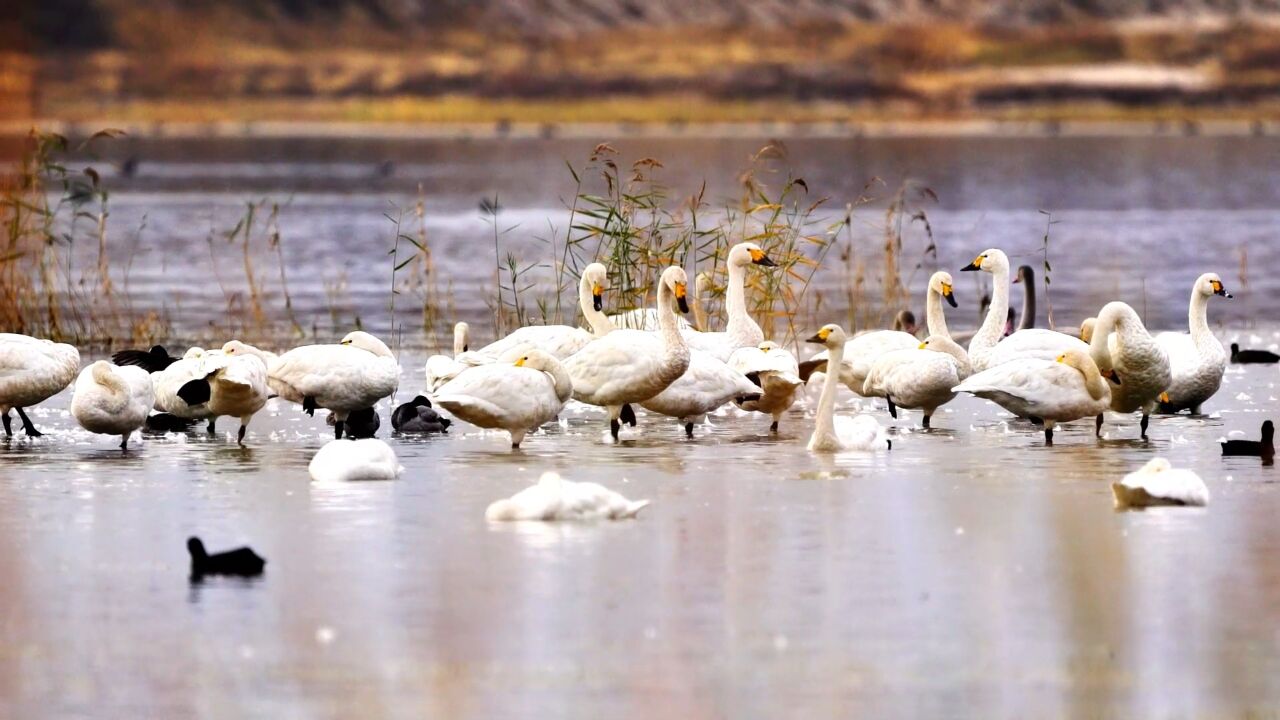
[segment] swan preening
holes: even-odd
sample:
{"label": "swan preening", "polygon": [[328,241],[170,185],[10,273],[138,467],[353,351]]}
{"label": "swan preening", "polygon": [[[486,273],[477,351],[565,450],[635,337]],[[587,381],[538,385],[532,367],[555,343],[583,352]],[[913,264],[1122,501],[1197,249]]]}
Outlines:
{"label": "swan preening", "polygon": [[1111,484],[1116,506],[1120,508],[1172,505],[1206,506],[1210,499],[1210,493],[1204,482],[1195,472],[1185,469],[1174,469],[1167,459],[1157,457],[1152,459],[1137,471],[1128,474],[1121,481]]}
{"label": "swan preening", "polygon": [[585,521],[607,519],[615,520],[633,518],[649,504],[649,500],[631,501],[620,494],[593,482],[575,482],[564,479],[556,472],[544,472],[537,483],[519,492],[510,498],[496,501],[487,507],[485,515],[488,521]]}
{"label": "swan preening", "polygon": [[[825,378],[815,421],[815,428],[807,446],[810,452],[837,452],[849,450],[871,450],[890,449],[892,445],[883,429],[875,419],[867,415],[860,415],[855,418],[837,417],[834,412],[837,388],[839,381],[836,373],[828,373]],[[830,363],[840,367],[847,338],[842,328],[834,324],[827,324],[807,341],[822,344],[828,349]]]}
{"label": "swan preening", "polygon": [[70,412],[83,428],[93,433],[122,436],[121,449],[127,449],[130,434],[143,426],[155,400],[151,378],[144,368],[133,366],[121,367],[100,359],[85,368],[76,379]]}
{"label": "swan preening", "polygon": [[266,404],[269,397],[268,372],[263,356],[235,351],[244,345],[233,340],[220,353],[208,353],[199,358],[194,377],[181,385],[176,392],[177,397],[191,408],[200,408],[209,418],[211,427],[218,416],[231,416],[240,419],[237,442],[243,444],[250,419]]}
{"label": "swan preening", "polygon": [[24,410],[40,403],[65,389],[75,378],[79,365],[79,351],[72,346],[18,334],[0,333],[0,415],[6,436],[12,436],[10,410],[15,408],[27,437],[37,437],[41,435]]}
{"label": "swan preening", "polygon": [[[1156,407],[1160,396],[1172,382],[1169,360],[1164,350],[1147,331],[1135,310],[1123,302],[1114,301],[1104,306],[1098,315],[1089,345],[1091,357],[1101,372],[1118,374],[1121,380],[1120,384],[1112,388],[1110,410],[1120,413],[1142,412],[1141,437],[1146,440],[1149,417]],[[1103,419],[1099,412],[1098,422],[1099,428]]]}
{"label": "swan preening", "polygon": [[403,470],[392,448],[384,441],[368,438],[359,440],[337,439],[330,441],[320,448],[309,464],[308,471],[316,482],[342,482],[388,480],[395,479]]}

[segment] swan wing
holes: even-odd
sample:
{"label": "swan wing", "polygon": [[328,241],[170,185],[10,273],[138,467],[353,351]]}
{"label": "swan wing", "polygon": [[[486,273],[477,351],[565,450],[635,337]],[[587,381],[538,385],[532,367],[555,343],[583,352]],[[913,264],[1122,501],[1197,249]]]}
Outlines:
{"label": "swan wing", "polygon": [[562,325],[548,325],[546,326],[530,326],[519,328],[500,340],[482,348],[475,352],[496,359],[501,359],[509,352],[523,345],[533,346],[550,354],[558,360],[562,360],[579,351],[595,338],[591,333],[583,329]]}
{"label": "swan wing", "polygon": [[554,383],[549,375],[539,370],[507,364],[491,364],[472,368],[442,386],[433,398],[436,403],[457,417],[478,427],[531,430],[555,418],[564,406],[556,395]]}
{"label": "swan wing", "polygon": [[666,369],[666,346],[659,335],[637,330],[617,330],[590,343],[582,350],[566,359],[563,364],[573,381],[573,397],[589,404],[608,405],[639,400],[656,394],[668,385],[662,379]]}
{"label": "swan wing", "polygon": [[690,365],[681,376],[656,395],[641,403],[644,408],[670,417],[685,418],[698,416],[713,411],[736,397],[759,394],[762,390],[741,373],[708,353],[694,349],[690,354]]}

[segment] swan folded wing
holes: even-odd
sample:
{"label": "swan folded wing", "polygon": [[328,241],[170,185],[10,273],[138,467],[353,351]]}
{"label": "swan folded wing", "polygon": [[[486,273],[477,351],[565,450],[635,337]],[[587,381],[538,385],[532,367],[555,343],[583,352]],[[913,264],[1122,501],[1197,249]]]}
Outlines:
{"label": "swan folded wing", "polygon": [[1015,360],[1030,358],[1052,361],[1065,352],[1073,350],[1089,353],[1089,346],[1078,338],[1064,333],[1045,329],[1028,329],[1018,331],[997,343],[987,356],[987,367],[994,367]]}
{"label": "swan folded wing", "polygon": [[558,360],[562,360],[579,351],[595,338],[590,332],[569,326],[556,325],[552,326],[529,326],[520,328],[499,340],[475,352],[481,355],[496,359],[500,359],[513,350],[523,345],[529,345],[549,353]]}
{"label": "swan folded wing", "polygon": [[723,362],[727,361],[733,352],[737,349],[733,345],[727,332],[701,332],[691,329],[681,330],[682,335],[690,349],[705,352]]}
{"label": "swan folded wing", "polygon": [[1105,404],[1107,398],[1095,399],[1089,395],[1083,375],[1075,369],[1062,363],[1032,358],[1026,358],[1019,361],[998,365],[971,376],[953,389],[957,392],[967,392],[992,401],[1018,415],[1046,419],[1075,419],[1101,413],[1100,404]]}
{"label": "swan folded wing", "polygon": [[665,388],[668,383],[653,380],[665,371],[666,348],[659,335],[640,331],[617,330],[595,341],[582,351],[566,359],[563,364],[573,381],[573,397],[585,402],[591,402],[595,399],[617,397],[635,385],[637,378],[648,379],[656,384],[650,397]]}
{"label": "swan folded wing", "polygon": [[554,418],[563,406],[556,397],[553,379],[544,372],[530,368],[503,364],[496,364],[477,367],[459,376],[442,387],[432,399],[460,419],[477,426],[489,428],[520,428],[532,430]]}
{"label": "swan folded wing", "polygon": [[299,403],[306,397],[313,397],[321,407],[347,410],[367,408],[395,390],[398,379],[394,361],[388,358],[379,358],[363,350],[347,346],[325,345],[313,345],[294,349],[276,359],[269,371],[269,383],[272,390],[287,400]]}
{"label": "swan folded wing", "polygon": [[640,403],[644,408],[673,417],[691,417],[711,412],[737,397],[760,394],[761,390],[744,375],[708,353],[694,349],[691,353],[689,366],[682,375],[656,395]]}

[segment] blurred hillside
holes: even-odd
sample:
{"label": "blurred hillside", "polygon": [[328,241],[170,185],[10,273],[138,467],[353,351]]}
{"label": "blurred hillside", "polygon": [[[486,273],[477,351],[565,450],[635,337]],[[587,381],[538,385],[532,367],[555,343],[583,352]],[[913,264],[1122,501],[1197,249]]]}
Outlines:
{"label": "blurred hillside", "polygon": [[1280,0],[1176,0],[1141,2],[1125,0],[829,0],[501,0],[426,2],[422,0],[208,0],[137,3],[121,0],[20,0],[20,8],[0,22],[0,119],[167,121],[273,120],[463,122],[659,121],[663,122],[991,117],[1009,119],[1237,117],[1280,118]]}

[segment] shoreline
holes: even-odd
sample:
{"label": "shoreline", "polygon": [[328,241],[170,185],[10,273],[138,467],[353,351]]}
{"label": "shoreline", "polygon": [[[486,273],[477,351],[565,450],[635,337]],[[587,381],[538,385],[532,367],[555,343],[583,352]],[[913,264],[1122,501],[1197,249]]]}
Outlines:
{"label": "shoreline", "polygon": [[105,118],[91,121],[42,119],[0,122],[0,138],[22,138],[34,128],[73,137],[86,137],[103,128],[119,129],[134,139],[433,139],[488,140],[561,139],[584,140],[621,137],[666,139],[689,138],[755,138],[777,136],[798,138],[1085,137],[1280,136],[1280,120],[1265,119],[1103,120],[995,120],[991,119],[830,121],[668,122],[382,122],[276,121],[158,122],[119,121]]}

